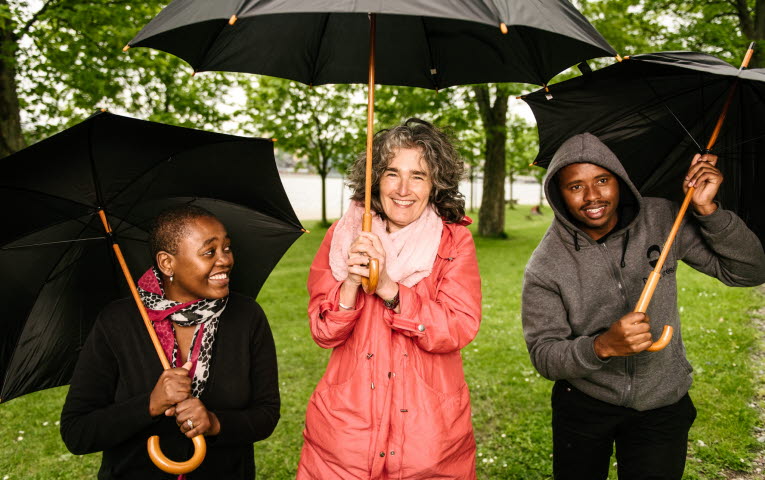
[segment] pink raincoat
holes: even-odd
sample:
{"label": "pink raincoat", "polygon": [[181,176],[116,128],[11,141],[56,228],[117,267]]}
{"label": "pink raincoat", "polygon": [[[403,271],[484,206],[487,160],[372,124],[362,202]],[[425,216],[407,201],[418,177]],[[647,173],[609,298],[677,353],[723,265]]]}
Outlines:
{"label": "pink raincoat", "polygon": [[333,349],[326,371],[311,397],[307,407],[304,441],[297,475],[298,479],[344,480],[359,479],[475,479],[475,443],[472,426],[469,392],[464,376],[460,350],[476,337],[481,317],[480,280],[474,243],[469,230],[463,225],[445,224],[431,275],[410,288],[399,284],[400,315],[386,308],[378,296],[366,296],[360,288],[355,310],[347,311],[338,308],[340,282],[334,279],[329,266],[329,252],[334,225],[328,232],[313,262],[308,279],[310,328],[313,338],[320,347]]}

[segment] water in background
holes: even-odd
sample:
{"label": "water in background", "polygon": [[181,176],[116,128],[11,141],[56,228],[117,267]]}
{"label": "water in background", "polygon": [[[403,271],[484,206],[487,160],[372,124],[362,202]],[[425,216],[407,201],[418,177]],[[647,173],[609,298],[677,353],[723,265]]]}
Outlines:
{"label": "water in background", "polygon": [[[321,219],[321,178],[315,174],[287,172],[279,172],[286,192],[300,221]],[[326,182],[327,219],[338,219],[347,209],[351,193],[344,184],[344,178],[337,176],[329,176]],[[517,204],[524,205],[538,205],[540,196],[540,187],[535,179],[524,177],[513,183],[513,197]],[[482,179],[477,179],[473,181],[471,198],[471,182],[463,181],[460,185],[460,191],[465,196],[467,209],[479,209],[482,192]],[[509,201],[509,183],[505,183],[505,198]]]}

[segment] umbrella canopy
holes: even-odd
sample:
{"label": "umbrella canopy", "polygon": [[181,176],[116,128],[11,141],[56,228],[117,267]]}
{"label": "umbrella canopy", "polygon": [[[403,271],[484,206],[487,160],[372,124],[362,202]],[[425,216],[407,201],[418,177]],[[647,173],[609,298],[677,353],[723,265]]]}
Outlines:
{"label": "umbrella canopy", "polygon": [[211,210],[225,223],[237,252],[230,288],[254,297],[282,255],[303,231],[284,191],[277,172],[271,140],[246,138],[166,125],[99,112],[80,124],[3,159],[4,173],[0,180],[0,199],[6,207],[4,228],[0,232],[0,270],[6,280],[0,293],[3,335],[0,341],[0,398],[5,401],[31,392],[68,383],[78,354],[98,313],[110,300],[131,295],[96,211],[104,209],[133,275],[141,275],[152,263],[146,241],[151,220],[164,208],[189,203]]}
{"label": "umbrella canopy", "polygon": [[561,71],[585,59],[615,55],[615,51],[568,0],[458,0],[328,0],[320,2],[309,0],[264,1],[260,0],[175,0],[147,25],[128,45],[159,49],[183,58],[197,71],[229,71],[262,74],[295,80],[310,85],[346,83],[367,83],[370,46],[368,12],[377,14],[376,83],[437,89],[456,85],[495,82],[517,82],[543,84]]}
{"label": "umbrella canopy", "polygon": [[694,52],[664,52],[630,57],[621,62],[549,87],[549,93],[541,90],[524,97],[537,119],[541,148],[534,163],[546,168],[560,144],[575,134],[589,132],[597,136],[615,152],[635,184],[644,196],[658,196],[678,201],[683,199],[682,182],[694,154],[702,151],[709,140],[733,84],[737,83],[727,115],[712,153],[719,155],[717,166],[726,177],[717,197],[724,208],[735,211],[765,243],[765,211],[761,207],[762,202],[756,192],[765,182],[765,83],[765,69],[740,70],[713,56]]}

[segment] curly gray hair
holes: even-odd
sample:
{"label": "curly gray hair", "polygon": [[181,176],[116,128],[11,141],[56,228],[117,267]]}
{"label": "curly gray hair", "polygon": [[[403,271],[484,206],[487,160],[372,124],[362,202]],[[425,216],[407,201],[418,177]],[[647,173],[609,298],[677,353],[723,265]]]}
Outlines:
{"label": "curly gray hair", "polygon": [[[465,198],[459,191],[459,183],[464,174],[464,163],[454,145],[453,137],[428,122],[415,118],[410,118],[400,125],[377,132],[373,140],[372,183],[371,207],[383,220],[387,220],[379,197],[380,191],[380,179],[399,148],[415,148],[420,150],[429,170],[432,183],[429,201],[444,220],[451,223],[459,223],[465,215]],[[352,201],[364,202],[366,151],[357,157],[348,174],[348,186],[353,190]]]}

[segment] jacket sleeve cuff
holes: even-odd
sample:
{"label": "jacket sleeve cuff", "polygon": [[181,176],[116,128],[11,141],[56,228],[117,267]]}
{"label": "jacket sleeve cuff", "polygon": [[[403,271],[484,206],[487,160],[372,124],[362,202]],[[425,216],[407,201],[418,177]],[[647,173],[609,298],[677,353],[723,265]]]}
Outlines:
{"label": "jacket sleeve cuff", "polygon": [[403,285],[399,284],[399,301],[400,313],[395,313],[395,311],[389,309],[385,309],[384,319],[391,328],[409,336],[424,336],[427,332],[427,326],[422,321],[417,319],[418,313],[421,307],[421,302],[417,294],[410,288]]}
{"label": "jacket sleeve cuff", "polygon": [[694,218],[701,227],[703,231],[709,234],[716,234],[721,232],[729,226],[733,220],[731,212],[723,209],[720,206],[716,201],[718,207],[714,212],[708,215],[700,215],[693,211]]}
{"label": "jacket sleeve cuff", "polygon": [[610,358],[604,360],[598,357],[595,351],[594,344],[595,337],[580,337],[576,342],[575,349],[576,355],[583,366],[586,368],[594,370],[598,370],[606,364],[610,362]]}
{"label": "jacket sleeve cuff", "polygon": [[319,307],[319,317],[326,320],[341,322],[350,322],[358,320],[365,303],[365,295],[357,293],[354,309],[348,310],[339,307],[339,291],[343,282],[338,282],[328,293],[326,297]]}

